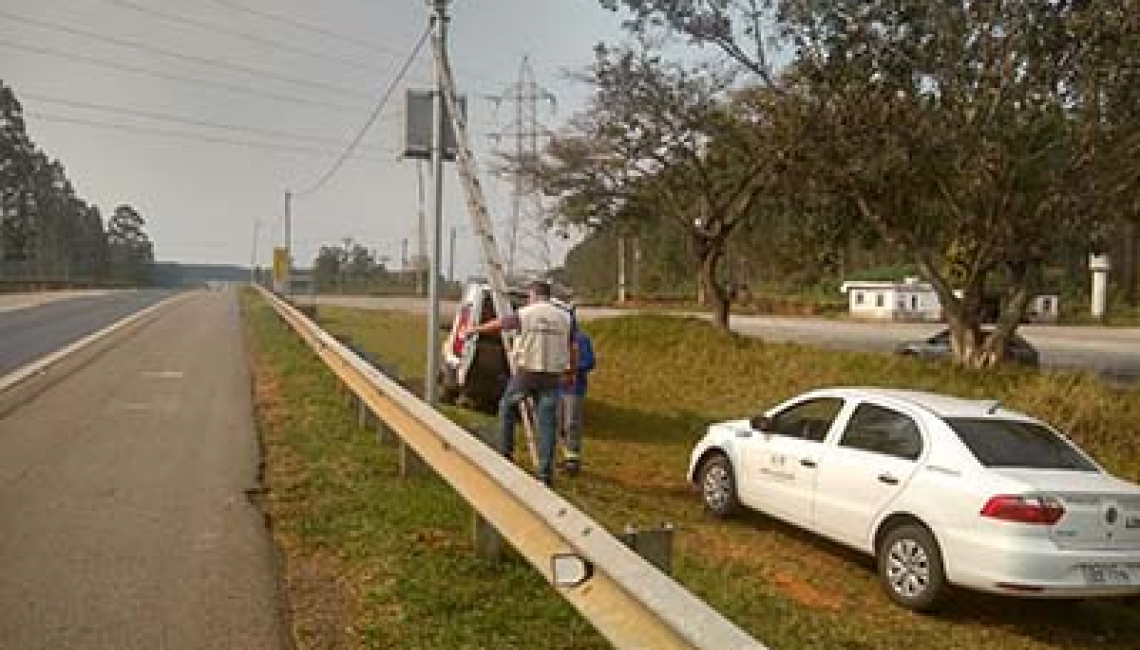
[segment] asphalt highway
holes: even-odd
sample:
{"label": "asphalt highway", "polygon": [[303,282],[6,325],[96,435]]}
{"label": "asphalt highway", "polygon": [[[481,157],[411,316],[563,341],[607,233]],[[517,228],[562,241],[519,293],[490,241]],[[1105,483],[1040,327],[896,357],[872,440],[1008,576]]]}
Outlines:
{"label": "asphalt highway", "polygon": [[24,308],[0,311],[0,377],[132,314],[171,295],[170,291],[142,290],[138,291],[119,291],[66,299]]}
{"label": "asphalt highway", "polygon": [[[289,647],[278,600],[271,543],[260,512],[248,501],[245,490],[257,486],[258,451],[247,362],[234,292],[195,292],[160,307],[155,318],[86,365],[0,419],[0,647],[25,650],[73,648],[100,650],[231,648],[254,650]],[[35,322],[51,322],[81,312],[107,319],[162,296],[145,294],[102,305],[88,302],[56,305],[64,311],[23,314]],[[13,354],[10,336],[47,348],[36,336],[6,319],[3,338],[7,355]]]}

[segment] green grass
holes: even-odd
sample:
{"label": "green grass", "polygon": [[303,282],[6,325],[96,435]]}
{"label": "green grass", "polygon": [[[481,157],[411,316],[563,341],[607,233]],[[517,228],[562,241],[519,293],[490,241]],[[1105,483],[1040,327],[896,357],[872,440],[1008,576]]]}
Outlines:
{"label": "green grass", "polygon": [[[667,521],[676,525],[676,575],[683,584],[773,648],[1132,648],[1140,634],[1140,610],[1135,601],[1067,603],[1026,601],[963,593],[942,616],[918,616],[891,604],[878,586],[872,564],[863,557],[762,516],[750,514],[725,523],[706,516],[684,479],[689,451],[708,421],[745,416],[806,389],[826,385],[880,385],[926,389],[965,396],[990,397],[1048,420],[1068,432],[1114,472],[1132,480],[1140,479],[1140,391],[1112,389],[1090,375],[1002,370],[984,374],[907,359],[773,343],[724,334],[695,319],[636,316],[587,323],[598,355],[598,369],[592,376],[586,428],[586,472],[578,479],[561,481],[558,489],[614,531],[630,523],[646,525]],[[422,369],[423,319],[403,314],[321,308],[322,319],[333,332],[352,337],[380,359],[399,358],[408,375]]]}
{"label": "green grass", "polygon": [[375,435],[360,428],[337,383],[321,362],[286,329],[262,300],[247,296],[243,302],[255,371],[259,423],[266,455],[267,509],[284,562],[298,647],[441,648],[605,648],[606,642],[526,564],[516,558],[496,564],[474,558],[469,533],[470,510],[451,489],[436,478],[400,479],[396,447],[377,444]]}

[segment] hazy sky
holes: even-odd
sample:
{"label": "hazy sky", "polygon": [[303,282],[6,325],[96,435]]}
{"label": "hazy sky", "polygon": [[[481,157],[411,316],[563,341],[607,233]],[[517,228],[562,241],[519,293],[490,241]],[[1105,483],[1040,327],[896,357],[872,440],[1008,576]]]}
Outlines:
{"label": "hazy sky", "polygon": [[[299,192],[310,186],[328,169],[367,118],[386,86],[427,26],[430,11],[423,0],[11,0],[0,0],[0,79],[14,88],[24,107],[29,133],[42,150],[62,161],[79,194],[109,214],[120,203],[132,203],[145,217],[160,260],[249,264],[256,218],[262,221],[258,258],[266,265],[271,245],[280,239],[285,190]],[[558,112],[541,114],[552,129],[581,109],[589,88],[565,78],[565,72],[586,67],[595,42],[620,40],[618,17],[599,8],[596,0],[453,0],[450,47],[461,92],[469,96],[469,120],[480,163],[490,162],[491,134],[513,118],[484,97],[499,94],[517,78],[520,58],[529,54],[539,82],[558,95]],[[352,160],[320,191],[293,200],[294,258],[307,266],[321,244],[351,237],[399,263],[402,239],[415,236],[416,163],[397,159],[403,143],[404,88],[431,85],[430,47],[425,45],[413,69],[362,144],[363,157]],[[478,259],[455,173],[448,165],[445,226],[460,225],[457,274],[476,272]],[[497,220],[505,221],[510,207],[510,186],[484,175],[484,185]]]}

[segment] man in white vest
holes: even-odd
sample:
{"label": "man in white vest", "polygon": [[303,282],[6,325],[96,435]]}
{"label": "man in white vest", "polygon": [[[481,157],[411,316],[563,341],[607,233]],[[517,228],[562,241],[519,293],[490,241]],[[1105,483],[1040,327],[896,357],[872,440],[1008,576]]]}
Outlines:
{"label": "man in white vest", "polygon": [[567,373],[572,373],[575,366],[573,356],[573,321],[568,311],[551,303],[551,285],[541,280],[529,284],[529,304],[510,317],[495,319],[474,327],[471,331],[475,333],[493,333],[503,330],[515,330],[519,333],[510,352],[516,368],[501,398],[499,412],[501,423],[501,452],[509,458],[513,458],[516,416],[520,402],[528,397],[534,399],[538,431],[539,459],[538,477],[548,486],[553,486],[554,455],[557,432],[557,406],[562,383]]}

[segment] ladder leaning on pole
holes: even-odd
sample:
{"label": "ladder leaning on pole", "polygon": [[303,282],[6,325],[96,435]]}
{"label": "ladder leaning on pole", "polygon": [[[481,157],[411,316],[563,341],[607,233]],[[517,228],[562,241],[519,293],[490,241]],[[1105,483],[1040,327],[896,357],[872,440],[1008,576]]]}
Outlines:
{"label": "ladder leaning on pole", "polygon": [[[506,276],[494,236],[493,225],[476,172],[472,153],[469,148],[466,127],[463,116],[458,109],[453,76],[445,47],[437,32],[432,38],[437,76],[441,79],[446,109],[451,119],[455,135],[457,170],[462,181],[468,207],[479,242],[491,289],[493,306],[499,319],[512,315],[513,311],[509,298]],[[521,416],[532,460],[537,468],[540,462],[535,442],[535,414],[533,402],[529,398],[520,402]],[[517,339],[514,333],[504,330],[502,336],[511,376],[517,371],[514,355],[510,353]]]}

